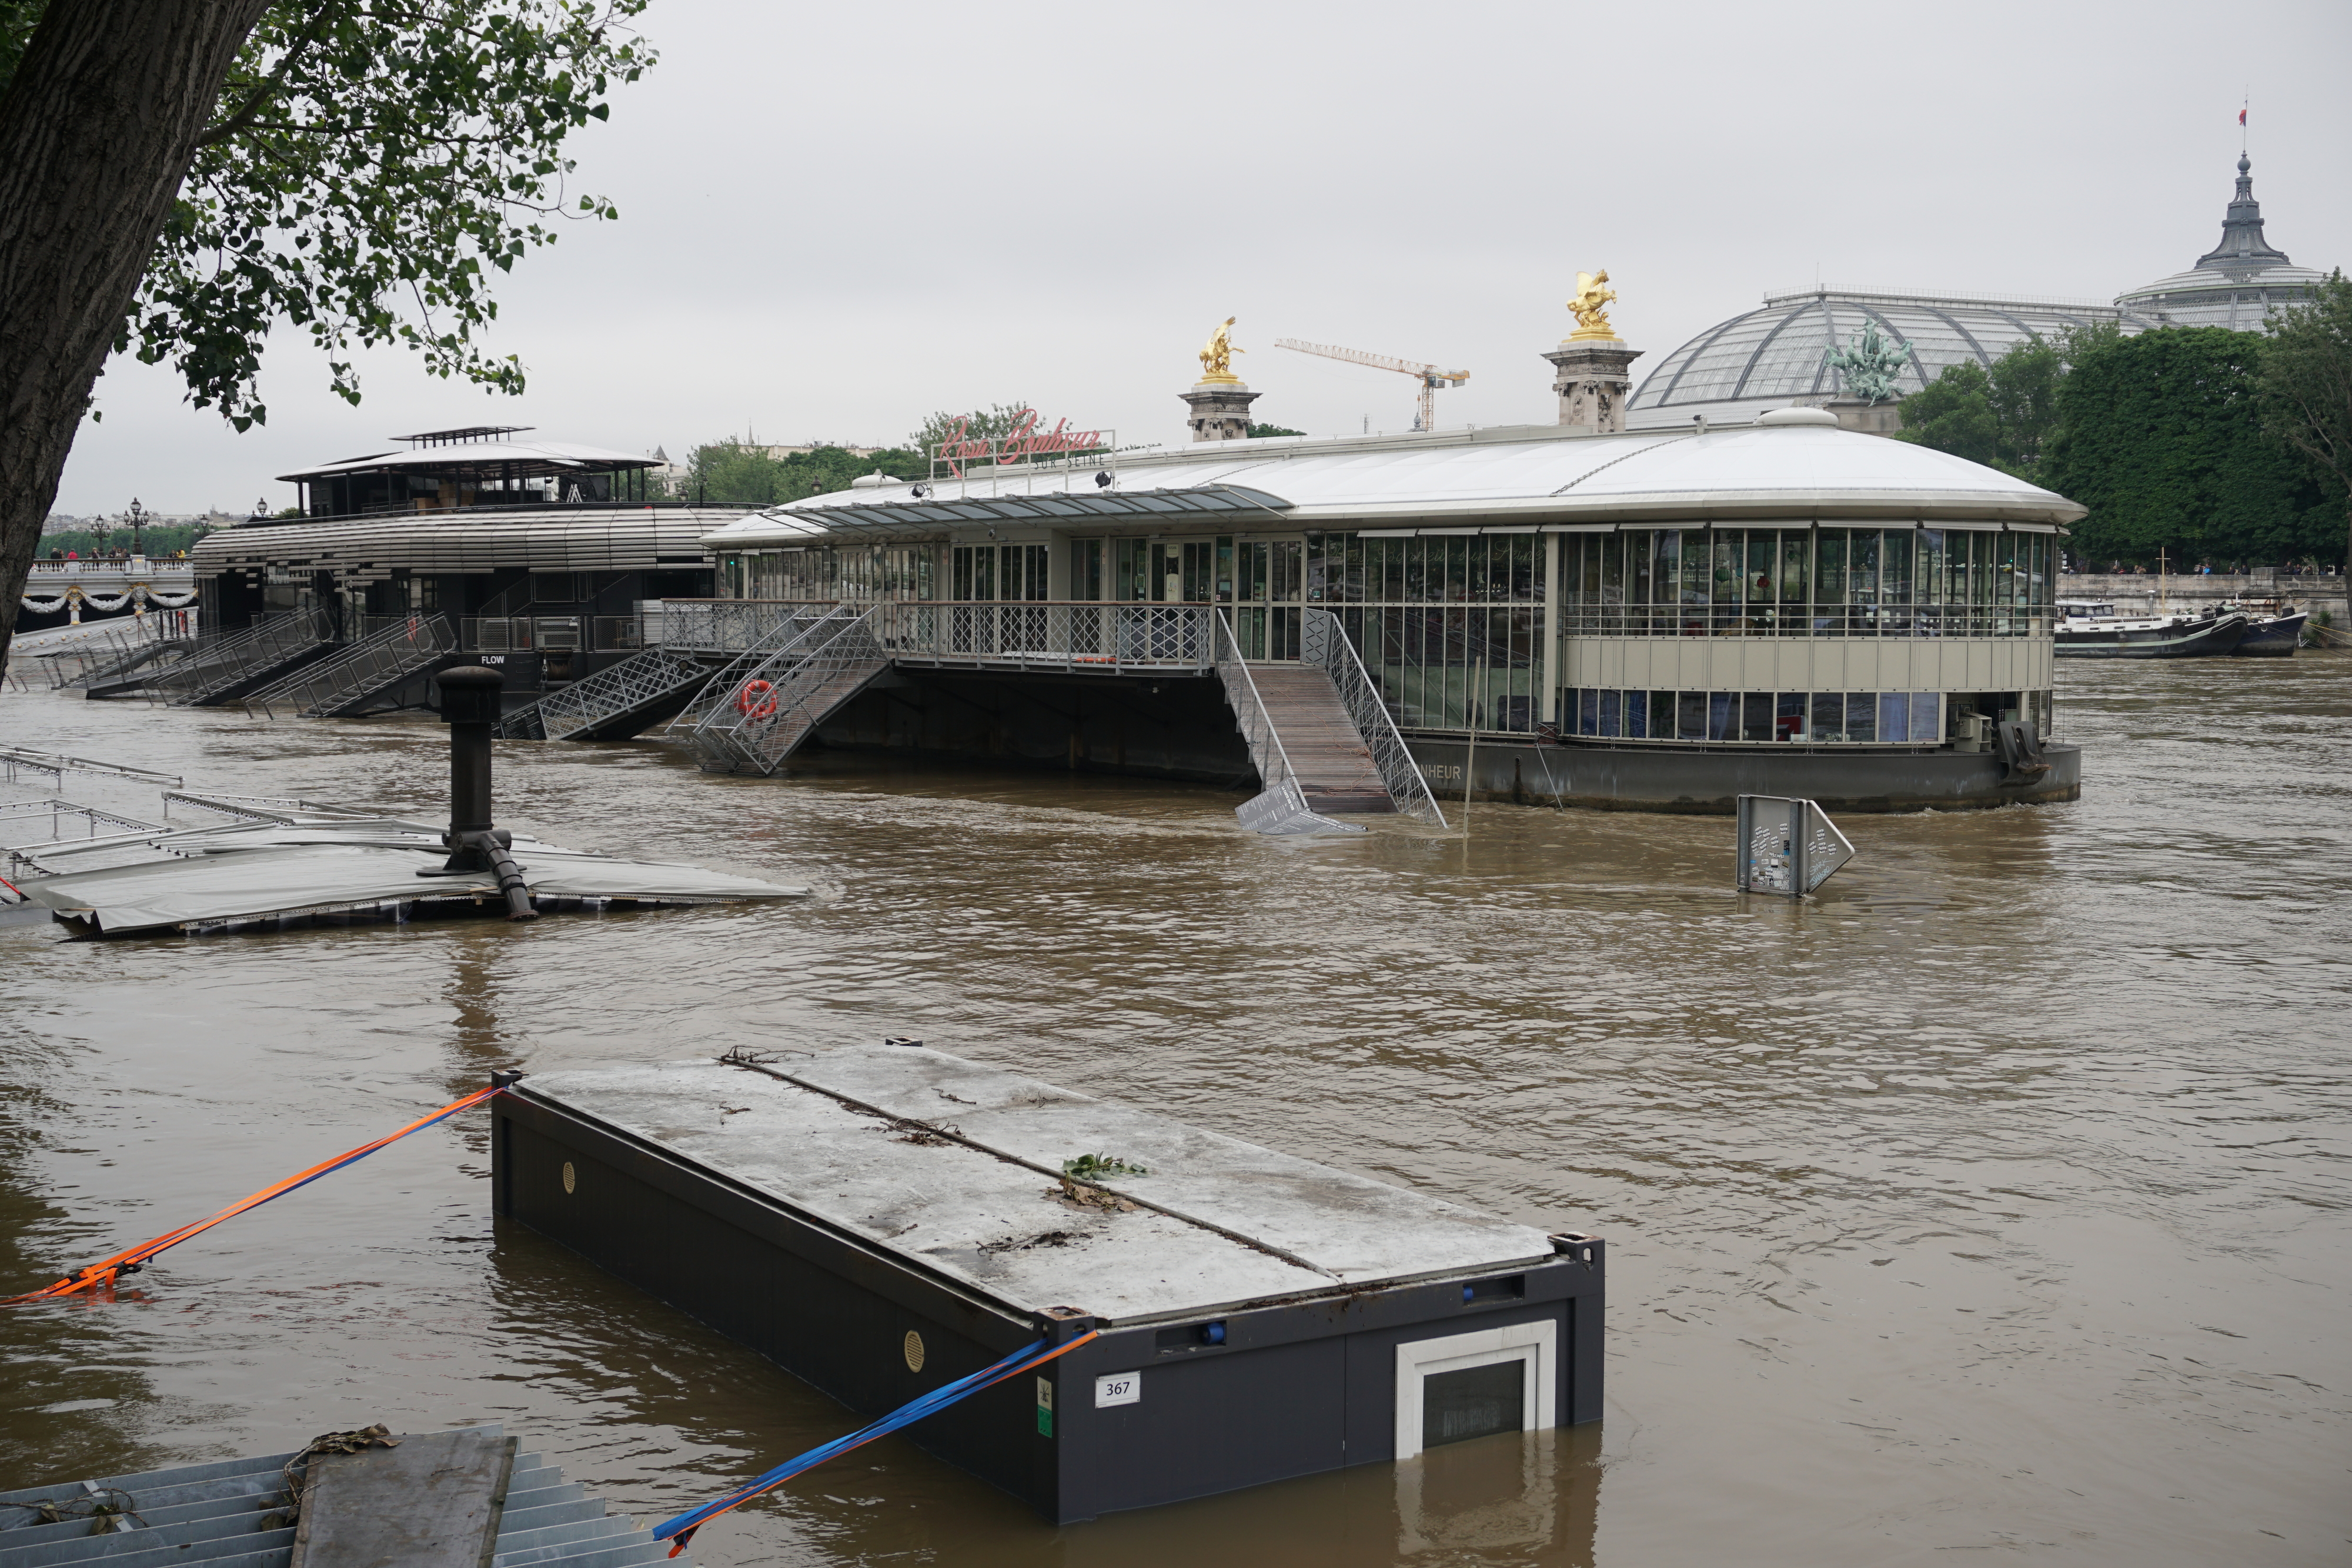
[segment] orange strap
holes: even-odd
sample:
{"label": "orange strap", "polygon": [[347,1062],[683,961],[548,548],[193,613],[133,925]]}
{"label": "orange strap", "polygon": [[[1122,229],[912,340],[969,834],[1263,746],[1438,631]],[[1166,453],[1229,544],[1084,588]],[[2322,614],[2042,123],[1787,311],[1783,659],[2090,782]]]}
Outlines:
{"label": "orange strap", "polygon": [[66,1297],[102,1284],[111,1284],[119,1274],[137,1268],[154,1256],[220,1223],[327,1175],[446,1117],[483,1103],[505,1090],[494,1085],[468,1095],[389,1134],[296,1174],[238,1201],[213,1216],[126,1249],[41,1289],[0,1301],[1,1307]]}

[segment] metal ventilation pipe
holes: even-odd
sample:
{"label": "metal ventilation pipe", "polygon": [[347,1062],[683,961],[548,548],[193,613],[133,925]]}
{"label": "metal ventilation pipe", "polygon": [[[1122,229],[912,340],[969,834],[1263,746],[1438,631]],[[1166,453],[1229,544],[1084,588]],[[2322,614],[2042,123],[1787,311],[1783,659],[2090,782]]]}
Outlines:
{"label": "metal ventilation pipe", "polygon": [[520,867],[510,854],[511,834],[494,826],[492,804],[491,730],[500,716],[501,673],[475,664],[441,671],[436,678],[442,694],[441,714],[450,727],[450,826],[443,840],[452,852],[443,867],[420,871],[418,876],[434,877],[493,872],[509,906],[509,920],[530,920],[538,917]]}

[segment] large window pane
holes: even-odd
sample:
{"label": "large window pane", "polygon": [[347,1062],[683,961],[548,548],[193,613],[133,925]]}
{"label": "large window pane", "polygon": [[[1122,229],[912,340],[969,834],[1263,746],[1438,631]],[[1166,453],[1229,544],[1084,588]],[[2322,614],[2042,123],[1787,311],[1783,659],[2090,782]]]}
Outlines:
{"label": "large window pane", "polygon": [[1780,612],[1777,629],[1784,635],[1802,635],[1809,627],[1808,609],[1810,599],[1811,535],[1809,529],[1783,529],[1781,534],[1780,565]]}
{"label": "large window pane", "polygon": [[1906,739],[1908,735],[1908,694],[1901,692],[1879,693],[1878,734],[1883,740]]}
{"label": "large window pane", "polygon": [[1875,716],[1876,712],[1876,697],[1874,693],[1845,693],[1844,732],[1849,741],[1867,742],[1876,739]]}
{"label": "large window pane", "polygon": [[1726,740],[1738,738],[1737,727],[1738,723],[1738,693],[1715,692],[1708,695],[1707,738],[1711,740]]}
{"label": "large window pane", "polygon": [[1646,738],[1648,735],[1648,719],[1649,694],[1644,691],[1628,691],[1623,694],[1622,735],[1629,738]]}
{"label": "large window pane", "polygon": [[1707,737],[1707,695],[1704,692],[1684,691],[1676,693],[1676,738],[1687,740],[1705,740]]}
{"label": "large window pane", "polygon": [[1604,689],[1600,695],[1599,724],[1596,733],[1604,737],[1619,737],[1622,719],[1622,694],[1617,689]]}
{"label": "large window pane", "polygon": [[1744,741],[1768,741],[1773,738],[1775,710],[1771,693],[1746,693],[1741,698],[1743,712],[1738,738]]}
{"label": "large window pane", "polygon": [[1844,734],[1843,693],[1812,693],[1811,734],[1816,740]]}
{"label": "large window pane", "polygon": [[1709,530],[1713,547],[1709,582],[1715,635],[1725,635],[1737,632],[1743,611],[1744,532],[1740,530]]}
{"label": "large window pane", "polygon": [[1909,695],[1908,738],[1912,741],[1940,741],[1942,737],[1939,707],[1939,694],[1933,692],[1916,692]]}
{"label": "large window pane", "polygon": [[1783,741],[1802,738],[1807,732],[1806,717],[1807,695],[1803,693],[1782,693],[1778,695],[1776,705],[1774,739]]}
{"label": "large window pane", "polygon": [[1579,694],[1577,733],[1581,736],[1594,736],[1599,734],[1600,705],[1600,690],[1593,688],[1580,688]]}

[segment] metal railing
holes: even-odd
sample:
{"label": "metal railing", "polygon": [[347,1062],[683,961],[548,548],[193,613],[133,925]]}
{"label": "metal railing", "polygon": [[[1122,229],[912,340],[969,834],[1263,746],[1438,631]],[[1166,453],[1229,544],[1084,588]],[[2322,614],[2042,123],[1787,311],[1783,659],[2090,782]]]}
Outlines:
{"label": "metal railing", "polygon": [[1212,626],[1213,662],[1262,783],[1262,792],[1234,810],[1241,825],[1260,833],[1281,834],[1333,831],[1364,832],[1360,824],[1339,822],[1316,813],[1307,800],[1296,773],[1244,660],[1224,612],[1214,612]]}
{"label": "metal railing", "polygon": [[242,705],[248,713],[257,709],[274,718],[280,707],[302,716],[331,716],[367,702],[391,686],[429,670],[458,647],[456,632],[446,617],[437,614],[384,618],[390,622],[357,642],[245,697]]}
{"label": "metal railing", "polygon": [[709,706],[687,737],[708,769],[734,771],[746,765],[770,775],[828,714],[890,665],[892,658],[874,632],[877,607],[858,612],[849,606],[836,606],[787,647],[757,664],[723,687],[714,681],[719,700]]}
{"label": "metal railing", "polygon": [[1325,670],[1359,734],[1368,747],[1396,811],[1444,828],[1448,825],[1426,779],[1401,736],[1392,713],[1333,612],[1312,607],[1305,612],[1302,630],[1302,662]]}
{"label": "metal railing", "polygon": [[[85,689],[99,682],[114,679],[159,658],[182,655],[194,648],[198,639],[171,637],[160,617],[136,617],[125,624],[110,628],[74,644],[52,662],[52,687],[58,689]],[[70,673],[66,669],[68,653],[79,663],[79,669]]]}
{"label": "metal railing", "polygon": [[1211,605],[1135,602],[966,601],[898,601],[877,604],[877,634],[894,657],[906,661],[945,664],[976,664],[1082,673],[1116,673],[1129,667],[1206,671],[1214,662],[1216,608]]}
{"label": "metal railing", "polygon": [[[787,654],[828,622],[856,614],[846,607],[828,601],[772,606],[765,632],[719,667],[709,683],[664,732],[666,736],[686,737],[705,723],[720,706],[730,700],[761,664]],[[731,635],[742,626],[730,623],[717,628]],[[710,649],[688,649],[709,657]],[[677,643],[665,645],[676,651]]]}
{"label": "metal railing", "polygon": [[244,684],[297,657],[334,642],[333,619],[323,610],[315,609],[290,615],[265,620],[162,673],[152,685],[168,694],[172,706],[202,706],[219,699]]}
{"label": "metal railing", "polygon": [[836,601],[733,600],[665,601],[661,642],[666,647],[682,651],[725,654],[745,653],[761,644],[787,622],[805,624],[809,617],[835,608]]}
{"label": "metal railing", "polygon": [[[1003,601],[891,601],[847,604],[852,614],[867,614],[875,634],[894,659],[924,664],[965,664],[1114,674],[1128,667],[1205,673],[1213,662],[1213,605],[1139,602]],[[669,601],[665,602],[660,643],[672,650],[738,653],[761,643],[785,619],[834,607],[833,601]]]}
{"label": "metal railing", "polygon": [[686,653],[654,647],[551,693],[504,717],[492,730],[500,738],[569,739],[652,703],[677,696],[684,688],[711,679],[713,667]]}

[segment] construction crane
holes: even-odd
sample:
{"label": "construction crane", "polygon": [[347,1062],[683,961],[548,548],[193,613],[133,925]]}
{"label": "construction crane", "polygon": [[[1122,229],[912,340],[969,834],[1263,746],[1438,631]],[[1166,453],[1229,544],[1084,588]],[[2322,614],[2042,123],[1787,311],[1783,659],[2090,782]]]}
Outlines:
{"label": "construction crane", "polygon": [[1467,370],[1442,370],[1434,364],[1418,363],[1334,346],[1314,344],[1289,339],[1279,339],[1276,347],[1410,375],[1418,379],[1421,384],[1415,429],[1425,431],[1435,429],[1434,392],[1461,385],[1470,377]]}

